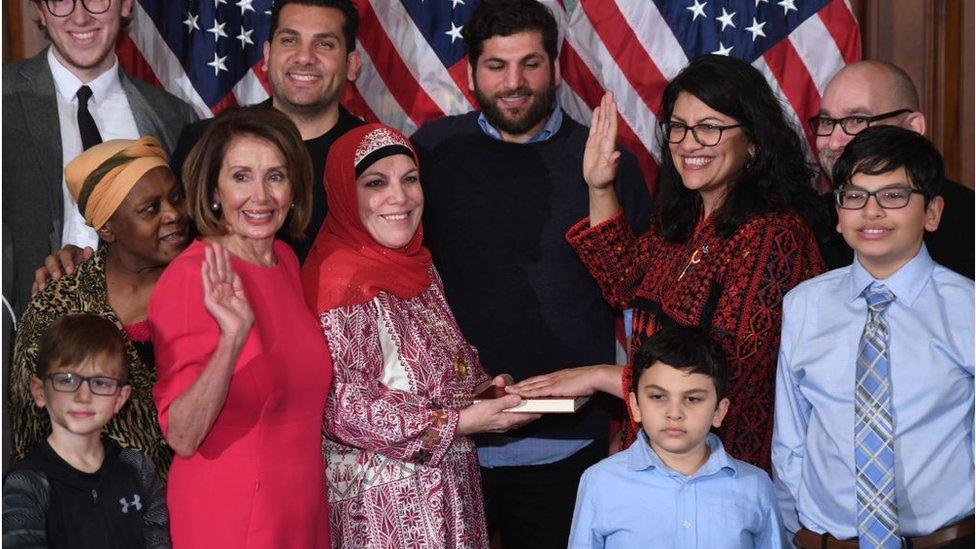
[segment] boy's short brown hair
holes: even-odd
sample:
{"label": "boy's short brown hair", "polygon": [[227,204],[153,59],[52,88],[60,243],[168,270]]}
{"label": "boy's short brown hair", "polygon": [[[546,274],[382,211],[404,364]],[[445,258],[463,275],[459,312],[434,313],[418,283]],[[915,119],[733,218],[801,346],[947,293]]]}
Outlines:
{"label": "boy's short brown hair", "polygon": [[[225,232],[220,211],[215,211],[210,207],[216,192],[221,166],[229,145],[236,136],[252,136],[265,140],[276,146],[284,159],[294,205],[285,222],[292,237],[301,238],[309,221],[312,205],[312,167],[307,150],[296,127],[287,116],[275,109],[263,106],[251,106],[225,109],[209,124],[201,137],[191,150],[183,166],[182,179],[186,191],[188,211],[200,233],[205,236],[221,235]],[[315,160],[324,163],[324,158]]]}
{"label": "boy's short brown hair", "polygon": [[125,359],[125,344],[119,328],[106,318],[91,313],[77,313],[63,316],[52,323],[40,338],[35,373],[38,378],[44,379],[51,369],[58,366],[79,365],[94,357],[103,357],[116,360],[120,369],[119,379],[126,381],[128,377],[128,366]]}

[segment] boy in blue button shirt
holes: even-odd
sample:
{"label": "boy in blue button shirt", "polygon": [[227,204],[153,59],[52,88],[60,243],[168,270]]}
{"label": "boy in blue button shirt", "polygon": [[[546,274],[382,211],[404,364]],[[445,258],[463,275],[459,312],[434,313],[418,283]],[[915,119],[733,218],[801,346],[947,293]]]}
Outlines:
{"label": "boy in blue button shirt", "polygon": [[800,284],[785,296],[778,369],[772,459],[783,520],[799,547],[825,547],[855,544],[862,548],[933,547],[973,547],[974,282],[933,262],[923,242],[924,233],[938,228],[943,202],[938,189],[944,180],[942,159],[933,145],[921,135],[893,126],[867,128],[848,143],[833,171],[839,231],[856,253],[854,263]]}
{"label": "boy in blue button shirt", "polygon": [[662,329],[647,340],[633,358],[633,391],[629,396],[629,405],[643,429],[631,447],[590,467],[581,478],[570,537],[569,548],[627,548],[644,547],[694,549],[753,548],[782,548],[784,539],[772,483],[764,471],[729,456],[711,427],[720,427],[731,403],[726,396],[728,364],[722,349],[699,328],[678,326]]}

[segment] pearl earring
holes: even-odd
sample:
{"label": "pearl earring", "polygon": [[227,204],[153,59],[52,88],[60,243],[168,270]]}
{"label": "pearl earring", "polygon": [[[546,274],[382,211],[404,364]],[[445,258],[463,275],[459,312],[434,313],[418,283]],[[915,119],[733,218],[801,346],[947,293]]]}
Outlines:
{"label": "pearl earring", "polygon": [[217,211],[219,210],[220,204],[215,201],[216,202],[212,202],[210,206],[212,210],[216,212]]}

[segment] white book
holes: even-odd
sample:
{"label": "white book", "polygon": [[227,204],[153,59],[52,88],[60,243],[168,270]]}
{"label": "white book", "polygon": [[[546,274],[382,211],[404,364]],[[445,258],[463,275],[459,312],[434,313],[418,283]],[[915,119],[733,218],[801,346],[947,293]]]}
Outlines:
{"label": "white book", "polygon": [[[591,396],[582,396],[578,397],[557,397],[523,398],[519,405],[505,410],[507,412],[540,413],[574,413],[590,400]],[[474,397],[474,403],[486,400],[503,397],[508,394],[503,387],[492,385]]]}

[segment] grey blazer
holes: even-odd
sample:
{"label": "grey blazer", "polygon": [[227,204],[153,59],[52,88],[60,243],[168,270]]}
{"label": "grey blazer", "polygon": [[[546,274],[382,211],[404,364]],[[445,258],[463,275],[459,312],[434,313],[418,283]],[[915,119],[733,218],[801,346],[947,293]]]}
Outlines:
{"label": "grey blazer", "polygon": [[[63,216],[62,155],[59,120],[54,81],[48,63],[46,50],[29,59],[3,65],[2,88],[2,222],[9,231],[13,247],[13,269],[4,264],[4,272],[13,272],[13,295],[7,296],[19,317],[29,301],[34,271],[40,266],[47,255],[60,248]],[[188,104],[168,93],[131,77],[120,69],[120,78],[140,134],[156,136],[167,151],[172,152],[185,125],[197,119],[195,112]]]}

